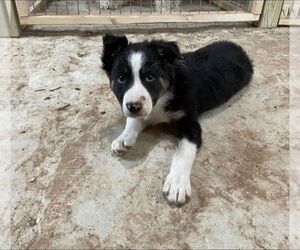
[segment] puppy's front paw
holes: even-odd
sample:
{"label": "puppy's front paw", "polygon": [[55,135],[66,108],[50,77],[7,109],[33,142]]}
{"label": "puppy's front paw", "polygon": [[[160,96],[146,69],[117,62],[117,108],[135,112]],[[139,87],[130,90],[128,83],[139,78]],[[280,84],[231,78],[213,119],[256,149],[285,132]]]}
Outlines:
{"label": "puppy's front paw", "polygon": [[166,196],[169,202],[176,205],[180,205],[184,204],[187,200],[187,198],[191,197],[191,187],[190,180],[189,176],[180,174],[181,173],[172,173],[171,171],[167,177],[164,184],[163,188],[163,192]]}
{"label": "puppy's front paw", "polygon": [[128,137],[122,138],[124,137],[120,137],[116,139],[112,142],[111,148],[112,152],[118,155],[120,155],[124,153],[129,149],[135,144],[136,138],[134,137]]}

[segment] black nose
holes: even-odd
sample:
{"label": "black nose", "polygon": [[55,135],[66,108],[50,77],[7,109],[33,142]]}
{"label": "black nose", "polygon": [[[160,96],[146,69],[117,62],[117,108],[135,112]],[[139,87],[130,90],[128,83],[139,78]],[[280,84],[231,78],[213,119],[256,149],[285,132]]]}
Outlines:
{"label": "black nose", "polygon": [[133,114],[137,114],[142,108],[142,103],[138,102],[129,102],[131,103],[126,103],[126,106],[129,111]]}

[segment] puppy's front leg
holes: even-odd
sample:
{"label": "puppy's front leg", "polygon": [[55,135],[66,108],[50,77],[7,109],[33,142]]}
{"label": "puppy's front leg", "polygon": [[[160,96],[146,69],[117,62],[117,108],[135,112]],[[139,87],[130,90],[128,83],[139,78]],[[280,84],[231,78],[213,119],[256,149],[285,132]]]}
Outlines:
{"label": "puppy's front leg", "polygon": [[121,154],[125,152],[134,145],[138,136],[142,131],[145,127],[145,123],[146,122],[141,119],[139,119],[127,118],[126,123],[125,129],[124,130],[120,136],[112,142],[111,148],[113,152],[117,154]]}
{"label": "puppy's front leg", "polygon": [[196,120],[192,120],[187,117],[178,122],[178,129],[180,140],[177,150],[174,155],[172,161],[171,165],[170,172],[166,178],[163,189],[163,191],[166,195],[169,202],[177,204],[181,204],[185,203],[187,197],[191,197],[191,192],[190,175],[193,163],[196,155],[197,149],[201,144],[201,129],[199,124]]}

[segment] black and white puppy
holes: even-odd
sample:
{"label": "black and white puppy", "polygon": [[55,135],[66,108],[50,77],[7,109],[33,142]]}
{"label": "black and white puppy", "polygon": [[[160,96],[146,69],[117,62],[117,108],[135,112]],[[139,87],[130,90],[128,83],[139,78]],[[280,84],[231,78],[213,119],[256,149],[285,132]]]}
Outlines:
{"label": "black and white puppy", "polygon": [[127,118],[125,129],[119,137],[112,142],[112,151],[118,154],[123,153],[134,145],[138,136],[146,126],[161,123],[173,122],[176,128],[179,145],[173,157],[170,170],[163,187],[163,191],[170,202],[178,204],[185,203],[187,197],[191,196],[190,174],[197,149],[201,144],[201,128],[197,118],[204,112],[226,102],[238,91],[250,82],[253,72],[251,61],[241,47],[231,42],[217,42],[193,52],[181,54],[176,43],[160,40],[146,41],[138,43],[129,43],[125,36],[119,37],[105,34],[103,41],[102,66],[109,78],[111,88],[121,105],[121,109]]}

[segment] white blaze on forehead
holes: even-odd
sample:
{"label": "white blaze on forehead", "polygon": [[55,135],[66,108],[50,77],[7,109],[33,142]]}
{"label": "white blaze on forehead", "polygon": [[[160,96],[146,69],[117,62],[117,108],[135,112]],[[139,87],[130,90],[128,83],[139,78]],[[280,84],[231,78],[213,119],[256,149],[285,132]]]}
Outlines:
{"label": "white blaze on forehead", "polygon": [[141,102],[142,106],[141,115],[149,115],[152,109],[152,100],[148,92],[144,86],[143,85],[140,78],[140,71],[143,65],[144,61],[144,54],[141,52],[134,52],[129,55],[128,60],[131,67],[133,80],[133,84],[127,91],[124,96],[122,105],[123,107],[123,111],[126,115],[130,114],[128,110],[127,111],[126,103],[135,102]]}
{"label": "white blaze on forehead", "polygon": [[143,61],[143,54],[140,52],[137,52],[130,54],[129,59],[129,63],[131,64],[131,68],[133,72],[134,80],[139,79],[139,72],[142,67]]}

